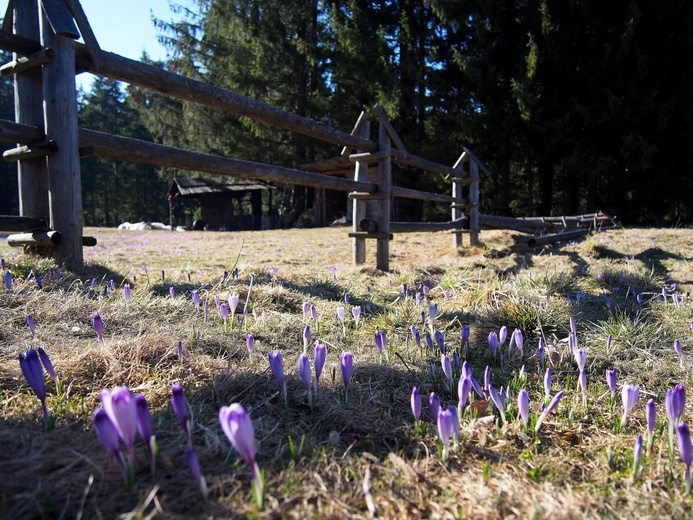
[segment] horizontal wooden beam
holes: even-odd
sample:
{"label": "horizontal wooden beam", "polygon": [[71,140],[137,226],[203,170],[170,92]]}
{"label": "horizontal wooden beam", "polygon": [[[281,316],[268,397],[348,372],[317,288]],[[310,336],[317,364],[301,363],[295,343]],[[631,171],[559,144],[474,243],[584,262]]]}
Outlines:
{"label": "horizontal wooden beam", "polygon": [[38,42],[34,40],[3,31],[0,31],[0,49],[8,52],[12,52],[23,56],[27,56],[39,51],[42,49],[42,45]]}
{"label": "horizontal wooden beam", "polygon": [[212,86],[160,68],[104,51],[99,52],[98,63],[94,61],[83,46],[78,46],[79,62],[87,64],[88,72],[153,90],[176,98],[194,102],[291,131],[335,144],[365,151],[375,151],[378,147],[377,143],[330,127],[320,122],[279,109],[270,105],[219,87]]}
{"label": "horizontal wooden beam", "polygon": [[356,192],[352,192],[347,195],[350,200],[385,200],[389,196],[378,193]]}
{"label": "horizontal wooden beam", "polygon": [[38,218],[21,216],[5,215],[0,215],[0,230],[12,232],[22,232],[46,230],[48,229],[47,221],[43,218]]}
{"label": "horizontal wooden beam", "polygon": [[7,77],[16,74],[20,74],[25,71],[51,62],[54,57],[54,51],[48,48],[47,49],[43,49],[29,56],[24,56],[10,62],[0,67],[0,75]]}
{"label": "horizontal wooden beam", "polygon": [[442,231],[453,229],[460,229],[465,227],[468,223],[467,218],[461,218],[454,221],[444,222],[390,222],[390,230],[394,233],[429,232]]}
{"label": "horizontal wooden beam", "polygon": [[387,233],[379,232],[375,233],[361,232],[351,232],[347,235],[351,238],[368,239],[388,239],[392,241],[393,237],[392,233]]}
{"label": "horizontal wooden beam", "polygon": [[[7,244],[12,247],[52,248],[62,243],[62,234],[58,231],[37,231],[35,232],[14,234],[7,237]],[[84,236],[82,239],[82,245],[90,247],[97,245],[97,238]]]}
{"label": "horizontal wooden beam", "polygon": [[466,203],[465,199],[458,198],[448,195],[428,192],[400,187],[401,186],[391,186],[391,194],[396,197],[403,198],[423,200],[446,203]]}
{"label": "horizontal wooden beam", "polygon": [[367,162],[383,159],[389,156],[389,152],[381,151],[377,151],[373,152],[356,153],[348,155],[351,162],[364,161],[369,161]]}
{"label": "horizontal wooden beam", "polygon": [[527,243],[529,247],[536,247],[534,246],[544,245],[556,242],[568,240],[573,240],[581,237],[589,233],[592,229],[586,228],[578,229],[555,234],[546,235],[529,239]]}
{"label": "horizontal wooden beam", "polygon": [[0,141],[5,142],[27,144],[46,140],[45,139],[45,134],[41,128],[34,126],[16,123],[11,121],[0,119]]}
{"label": "horizontal wooden beam", "polygon": [[233,159],[175,148],[130,138],[122,137],[85,129],[79,129],[80,146],[91,147],[95,156],[201,172],[205,172],[225,176],[238,177],[342,191],[359,191],[366,192],[377,191],[377,184],[333,177],[315,173],[248,161]]}

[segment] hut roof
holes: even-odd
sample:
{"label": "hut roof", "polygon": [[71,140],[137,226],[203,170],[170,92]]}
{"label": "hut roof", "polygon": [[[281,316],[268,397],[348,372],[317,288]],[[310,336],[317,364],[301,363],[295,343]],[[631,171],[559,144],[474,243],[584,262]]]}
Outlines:
{"label": "hut roof", "polygon": [[187,196],[211,193],[229,193],[246,191],[277,189],[272,185],[263,181],[231,177],[192,178],[174,177],[168,193],[169,197]]}

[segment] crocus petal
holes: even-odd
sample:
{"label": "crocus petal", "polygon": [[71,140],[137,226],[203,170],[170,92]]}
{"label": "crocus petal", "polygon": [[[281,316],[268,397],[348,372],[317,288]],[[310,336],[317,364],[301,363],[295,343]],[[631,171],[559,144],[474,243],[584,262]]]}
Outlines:
{"label": "crocus petal", "polygon": [[316,380],[318,380],[320,376],[325,362],[326,356],[326,346],[320,343],[316,343],[314,351],[314,362],[315,368]]}
{"label": "crocus petal", "polygon": [[58,378],[51,361],[48,355],[42,347],[39,347],[37,350],[39,356],[42,364],[50,376],[57,384]]}
{"label": "crocus petal", "polygon": [[299,357],[298,361],[298,365],[299,375],[306,389],[310,391],[311,377],[311,369],[310,362],[307,355],[303,352]]}
{"label": "crocus petal", "polygon": [[343,352],[341,358],[341,368],[345,390],[347,389],[349,384],[352,373],[353,367],[353,356],[351,352]]}
{"label": "crocus petal", "polygon": [[686,423],[681,423],[677,429],[677,439],[679,451],[681,458],[689,469],[693,461],[693,447],[692,445],[689,427]]}
{"label": "crocus petal", "polygon": [[413,387],[412,393],[410,398],[412,411],[414,415],[416,421],[419,421],[420,419],[422,405],[422,401],[420,393],[418,387]]}
{"label": "crocus petal", "polygon": [[141,437],[148,446],[149,444],[149,440],[152,435],[151,414],[145,397],[139,393],[135,398],[135,400],[137,411],[137,429]]}
{"label": "crocus petal", "polygon": [[268,357],[271,370],[281,389],[285,388],[284,387],[284,381],[283,360],[281,352],[278,350],[273,353],[269,353]]}
{"label": "crocus petal", "polygon": [[120,438],[119,433],[116,427],[105,410],[100,408],[94,413],[93,422],[97,435],[107,449],[118,461],[121,466],[123,466],[122,456],[120,452]]}
{"label": "crocus petal", "polygon": [[189,420],[188,406],[185,398],[184,391],[180,383],[176,383],[172,386],[171,397],[172,408],[175,414],[186,434],[189,438],[188,420]]}
{"label": "crocus petal", "polygon": [[42,365],[37,352],[33,349],[29,349],[25,354],[20,354],[19,359],[20,363],[20,367],[25,378],[32,389],[42,402],[45,402],[46,396],[45,384]]}
{"label": "crocus petal", "polygon": [[128,451],[134,446],[135,436],[137,429],[137,406],[133,395],[127,386],[116,387],[111,393],[104,389],[101,393],[101,399],[103,408],[115,426]]}
{"label": "crocus petal", "polygon": [[220,409],[219,416],[221,427],[228,439],[254,473],[255,464],[255,441],[254,428],[251,420],[248,414],[244,408],[240,403],[234,403],[229,406],[225,406]]}
{"label": "crocus petal", "polygon": [[429,411],[434,422],[437,421],[438,414],[440,410],[440,401],[436,393],[432,392],[429,396]]}

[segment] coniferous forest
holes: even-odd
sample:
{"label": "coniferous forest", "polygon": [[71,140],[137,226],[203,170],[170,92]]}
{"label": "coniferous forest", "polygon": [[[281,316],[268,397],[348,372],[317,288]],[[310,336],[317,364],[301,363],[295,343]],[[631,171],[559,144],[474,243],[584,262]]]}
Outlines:
{"label": "coniferous forest", "polygon": [[[667,225],[689,224],[693,218],[693,159],[690,154],[693,132],[693,4],[681,1],[661,3],[650,0],[605,1],[391,0],[295,0],[200,0],[177,22],[155,21],[160,35],[168,50],[168,59],[159,66],[349,131],[361,111],[380,103],[410,152],[450,166],[468,145],[493,173],[481,182],[482,213],[521,216],[583,213],[602,209],[628,224]],[[107,79],[99,79],[80,98],[80,126],[194,150],[293,167],[340,154],[334,146]],[[114,226],[125,220],[164,220],[167,216],[166,189],[175,171],[94,158],[81,161],[85,224]],[[1,164],[0,214],[17,213],[16,174],[13,165]],[[280,192],[288,226],[306,205],[306,189],[287,187]],[[422,188],[450,193],[449,180],[414,171],[407,174]],[[1,78],[0,117],[13,120],[11,78]],[[450,217],[444,207],[423,213],[430,219]]]}

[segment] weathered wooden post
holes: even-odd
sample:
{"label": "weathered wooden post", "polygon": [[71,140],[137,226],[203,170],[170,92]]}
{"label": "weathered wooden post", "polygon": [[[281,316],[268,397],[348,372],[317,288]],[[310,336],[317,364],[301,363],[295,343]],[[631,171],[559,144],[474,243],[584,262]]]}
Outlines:
{"label": "weathered wooden post", "polygon": [[480,209],[479,200],[480,185],[479,170],[479,164],[477,160],[474,156],[470,156],[470,177],[474,182],[470,186],[470,191],[469,202],[470,206],[469,215],[470,246],[475,246],[479,245],[479,231],[480,233],[479,218]]}
{"label": "weathered wooden post", "polygon": [[[48,176],[46,156],[29,158],[25,155],[18,163],[19,212],[21,216],[44,219],[47,223],[49,219]],[[20,71],[16,67],[14,78],[15,106],[15,119],[17,123],[30,125],[42,128],[44,123],[43,106],[43,92],[42,69],[39,63]],[[39,6],[37,0],[14,0],[13,25],[14,34],[28,38],[37,42],[40,41]],[[14,63],[18,63],[19,57],[15,52]],[[30,56],[26,64],[33,62]]]}
{"label": "weathered wooden post", "polygon": [[[459,170],[459,174],[452,178],[452,197],[456,199],[463,199],[463,184],[460,179],[464,176],[464,171],[463,169],[466,157],[466,153],[463,152],[456,162],[453,167],[455,170]],[[464,203],[454,202],[451,204],[452,212],[452,221],[455,221],[463,217],[463,207]],[[463,234],[462,230],[453,230],[453,243],[454,247],[459,248],[463,246]]]}
{"label": "weathered wooden post", "polygon": [[379,126],[379,152],[386,155],[379,160],[378,184],[378,193],[381,197],[378,201],[378,215],[377,220],[379,237],[377,238],[376,261],[376,268],[383,271],[389,271],[389,251],[390,229],[391,185],[392,181],[391,160],[391,139],[387,129],[385,121],[381,118]]}
{"label": "weathered wooden post", "polygon": [[[366,262],[366,240],[362,237],[354,237],[352,243],[353,265],[360,265]],[[359,232],[359,222],[366,217],[366,201],[359,198],[353,198],[352,220],[354,233]],[[368,182],[368,165],[367,160],[355,161],[355,166],[354,181]],[[370,135],[370,123],[365,112],[362,112],[357,122],[357,136],[368,139]]]}
{"label": "weathered wooden post", "polygon": [[43,46],[51,48],[55,54],[53,60],[44,66],[43,76],[44,94],[44,127],[47,138],[57,144],[58,152],[48,158],[50,227],[61,233],[61,243],[55,249],[55,256],[57,260],[72,266],[81,266],[83,262],[82,240],[83,234],[83,224],[77,114],[77,102],[75,76],[75,41],[79,36],[72,17],[63,0],[42,0],[41,33]]}

